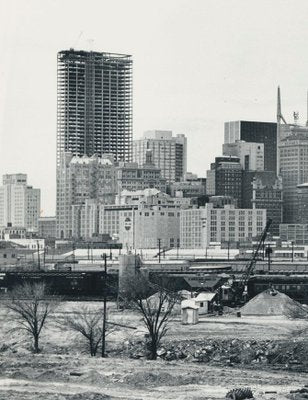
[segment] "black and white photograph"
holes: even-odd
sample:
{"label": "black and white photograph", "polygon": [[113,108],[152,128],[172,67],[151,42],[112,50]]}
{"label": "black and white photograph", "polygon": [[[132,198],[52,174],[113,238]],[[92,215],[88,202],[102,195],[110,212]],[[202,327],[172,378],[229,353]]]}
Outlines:
{"label": "black and white photograph", "polygon": [[0,400],[308,400],[308,1],[299,0],[0,0]]}

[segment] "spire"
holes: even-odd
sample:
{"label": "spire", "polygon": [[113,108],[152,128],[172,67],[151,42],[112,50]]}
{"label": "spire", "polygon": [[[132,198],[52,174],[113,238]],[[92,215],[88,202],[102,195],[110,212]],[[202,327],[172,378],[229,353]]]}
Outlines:
{"label": "spire", "polygon": [[307,93],[307,117],[306,126],[308,126],[308,90]]}
{"label": "spire", "polygon": [[281,109],[281,99],[280,86],[278,86],[277,97],[277,124],[279,124],[281,123],[281,119],[285,124],[287,124],[282,114]]}

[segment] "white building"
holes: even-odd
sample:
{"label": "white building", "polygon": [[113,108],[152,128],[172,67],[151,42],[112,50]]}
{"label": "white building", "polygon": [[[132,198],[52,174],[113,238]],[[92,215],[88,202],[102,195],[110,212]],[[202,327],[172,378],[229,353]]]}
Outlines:
{"label": "white building", "polygon": [[16,226],[25,228],[30,232],[38,232],[38,221],[40,214],[40,189],[35,189],[31,186],[27,185],[27,174],[8,174],[3,176],[3,186],[0,187],[0,226]]}
{"label": "white building", "polygon": [[91,238],[95,233],[104,234],[108,234],[112,237],[119,240],[125,248],[158,248],[158,239],[161,239],[161,246],[167,248],[179,246],[179,231],[180,209],[189,207],[188,198],[183,202],[155,189],[146,189],[137,191],[123,191],[116,199],[116,204],[112,205],[107,205],[92,201],[86,201],[84,205],[73,206],[72,221],[73,219],[73,237]]}
{"label": "white building", "polygon": [[166,179],[169,184],[174,182],[183,180],[184,175],[187,170],[187,138],[183,135],[172,136],[172,131],[155,130],[145,132],[142,139],[134,140],[133,143],[133,161],[139,164],[140,166],[146,164],[146,156],[149,149],[152,151],[152,158],[154,166],[161,170],[162,177]]}
{"label": "white building", "polygon": [[242,140],[238,140],[234,143],[227,143],[223,144],[223,155],[228,156],[235,156],[239,158],[242,169],[245,170],[264,171],[264,143],[260,143],[248,142]]}
{"label": "white building", "polygon": [[180,238],[181,248],[205,248],[209,246],[210,242],[233,242],[240,241],[258,236],[263,230],[266,224],[266,210],[262,209],[237,209],[231,205],[225,205],[224,208],[213,208],[213,204],[208,203],[205,207],[183,210],[180,211],[181,215],[180,222]]}

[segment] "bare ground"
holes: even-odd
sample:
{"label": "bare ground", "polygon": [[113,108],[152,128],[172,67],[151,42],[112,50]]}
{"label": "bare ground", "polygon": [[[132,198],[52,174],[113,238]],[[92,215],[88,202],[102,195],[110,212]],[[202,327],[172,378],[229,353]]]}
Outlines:
{"label": "bare ground", "polygon": [[[129,399],[190,399],[194,400],[209,399],[223,399],[228,390],[238,387],[251,386],[256,399],[286,399],[290,391],[301,388],[308,383],[308,374],[277,370],[246,368],[210,366],[205,364],[182,361],[159,361],[135,360],[124,358],[92,358],[87,355],[81,338],[55,323],[55,319],[59,320],[73,309],[78,309],[78,303],[63,303],[54,319],[47,327],[41,339],[42,354],[36,355],[30,354],[28,341],[22,339],[18,333],[7,333],[8,327],[3,324],[0,329],[0,346],[5,344],[0,355],[0,400],[37,400],[41,399],[76,400]],[[283,318],[271,317],[257,318],[225,316],[202,318],[198,325],[190,326],[182,326],[178,316],[171,324],[167,340],[207,338],[276,339],[292,339],[297,331],[308,327],[308,322],[299,320],[294,321]],[[117,312],[111,304],[108,319],[136,327],[136,330],[119,329],[108,338],[108,348],[111,349],[135,336],[142,335],[143,327],[139,315],[132,312]],[[0,310],[1,321],[5,321],[5,312]],[[93,309],[101,306],[97,303],[92,303]]]}

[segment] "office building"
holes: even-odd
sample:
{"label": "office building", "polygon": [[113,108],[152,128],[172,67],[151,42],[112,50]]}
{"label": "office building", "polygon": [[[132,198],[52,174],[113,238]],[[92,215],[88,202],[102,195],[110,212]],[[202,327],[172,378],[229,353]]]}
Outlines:
{"label": "office building", "polygon": [[136,191],[137,190],[143,190],[149,188],[155,188],[165,193],[167,189],[167,183],[166,179],[161,176],[161,170],[152,164],[148,163],[140,166],[136,163],[130,162],[131,163],[119,162],[116,168],[117,193],[120,193],[124,190]]}
{"label": "office building", "polygon": [[264,144],[260,143],[246,142],[242,140],[238,140],[234,143],[227,143],[223,144],[223,156],[234,156],[239,158],[241,166],[243,170],[247,170],[264,171]]}
{"label": "office building", "polygon": [[264,143],[264,170],[277,172],[277,123],[267,122],[245,121],[233,121],[231,122],[226,122],[224,128],[224,143],[234,143],[239,140],[255,143]]}
{"label": "office building", "polygon": [[298,214],[298,202],[297,195],[298,185],[308,182],[308,127],[306,130],[294,131],[292,135],[286,137],[280,141],[279,149],[280,175],[282,177],[283,189],[283,205],[284,209],[283,218],[283,222],[292,224],[296,223]]}
{"label": "office building", "polygon": [[237,200],[239,208],[241,205],[242,177],[242,168],[240,163],[240,159],[237,157],[228,156],[230,157],[216,157],[215,162],[211,164],[211,170],[207,170],[206,187],[206,192],[209,196],[213,195],[218,196],[230,196]]}
{"label": "office building", "polygon": [[72,235],[72,206],[81,206],[89,199],[98,201],[101,203],[110,204],[114,202],[117,188],[116,184],[114,163],[112,161],[112,156],[108,155],[104,155],[101,157],[94,155],[90,157],[84,156],[80,157],[74,156],[70,153],[65,153],[61,158],[59,170],[59,177],[57,189],[57,238],[70,238]]}
{"label": "office building", "polygon": [[175,182],[170,185],[170,193],[172,197],[196,198],[206,195],[206,178],[200,178],[195,174],[189,173],[184,174],[184,179],[178,182]]}
{"label": "office building", "polygon": [[147,151],[150,149],[152,152],[154,165],[161,170],[162,177],[166,179],[168,184],[182,180],[187,170],[187,140],[184,134],[173,136],[171,131],[154,130],[145,132],[142,139],[134,140],[133,143],[133,161],[141,165],[145,164]]}
{"label": "office building", "polygon": [[25,228],[29,232],[38,232],[38,221],[40,214],[40,189],[36,189],[27,184],[27,174],[8,174],[3,176],[3,186],[0,187],[0,226],[5,227],[9,226],[12,227],[18,227]]}
{"label": "office building", "polygon": [[40,217],[38,223],[38,233],[39,237],[47,239],[56,238],[56,217]]}
{"label": "office building", "polygon": [[201,248],[206,249],[212,241],[221,243],[226,242],[235,242],[249,240],[261,234],[266,224],[266,210],[249,209],[237,209],[233,206],[227,205],[223,208],[214,208],[212,204],[206,204],[206,206],[201,208],[188,209],[180,211],[180,240],[181,248],[189,248],[194,249]]}
{"label": "office building", "polygon": [[308,183],[304,183],[302,184],[297,186],[297,203],[298,201],[297,208],[297,218],[296,223],[301,224],[308,224]]}
{"label": "office building", "polygon": [[91,156],[95,154],[99,156],[106,153],[113,154],[116,160],[131,161],[132,123],[132,58],[128,55],[110,53],[79,51],[71,49],[58,52],[57,84],[58,88],[57,113],[57,165],[60,166],[60,154],[70,151],[75,156]]}
{"label": "office building", "polygon": [[283,192],[282,179],[276,176],[276,173],[271,171],[243,171],[242,190],[242,208],[262,209],[266,209],[268,219],[272,219],[272,223],[270,229],[270,233],[273,235],[279,235],[279,226],[282,222],[283,214]]}
{"label": "office building", "polygon": [[279,235],[281,240],[284,241],[293,242],[293,244],[300,245],[308,245],[308,224],[281,224],[280,227],[280,231]]}

